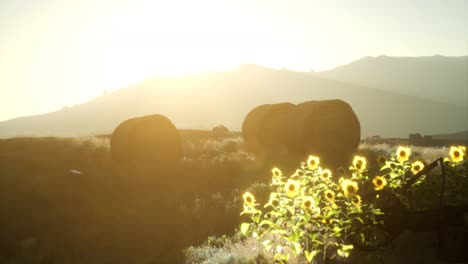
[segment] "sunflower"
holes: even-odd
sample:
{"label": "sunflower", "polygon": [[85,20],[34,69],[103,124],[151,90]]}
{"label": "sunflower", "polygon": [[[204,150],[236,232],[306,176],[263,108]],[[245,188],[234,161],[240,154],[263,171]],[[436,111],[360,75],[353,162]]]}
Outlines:
{"label": "sunflower", "polygon": [[420,161],[416,161],[411,164],[411,170],[413,174],[417,174],[419,172],[424,168],[424,164]]}
{"label": "sunflower", "polygon": [[286,193],[289,197],[294,197],[298,195],[299,194],[300,184],[298,181],[293,180],[289,179],[287,182],[285,187]]}
{"label": "sunflower", "polygon": [[464,158],[464,147],[458,147],[452,146],[449,153],[453,162],[461,162]]}
{"label": "sunflower", "polygon": [[276,208],[280,203],[278,199],[278,195],[275,193],[270,193],[270,199],[267,204],[266,203],[264,207],[267,208],[269,206],[274,207],[272,208]]}
{"label": "sunflower", "polygon": [[307,163],[309,170],[313,170],[317,169],[320,163],[320,158],[312,155],[310,155],[307,161]]}
{"label": "sunflower", "polygon": [[366,168],[367,162],[365,158],[364,157],[356,156],[355,155],[353,162],[353,167],[359,172],[363,172]]}
{"label": "sunflower", "polygon": [[405,147],[401,146],[399,146],[397,150],[397,159],[400,163],[408,160],[411,153],[411,152],[410,148]]}
{"label": "sunflower", "polygon": [[375,176],[373,180],[372,181],[374,185],[374,189],[377,190],[382,190],[387,183],[386,179],[384,177],[380,176]]}
{"label": "sunflower", "polygon": [[272,170],[272,174],[274,178],[280,178],[282,177],[282,173],[281,170],[276,167],[275,166]]}
{"label": "sunflower", "polygon": [[343,177],[345,175],[346,171],[343,167],[339,167],[337,170],[337,173],[339,177]]}
{"label": "sunflower", "polygon": [[351,200],[351,202],[356,206],[360,206],[361,204],[361,200],[362,202],[360,195],[355,195]]}
{"label": "sunflower", "polygon": [[330,170],[328,169],[324,169],[326,170],[321,171],[321,175],[322,179],[327,180],[328,178],[329,180],[332,174]]}
{"label": "sunflower", "polygon": [[328,191],[325,191],[324,195],[327,200],[331,202],[334,202],[335,193],[331,190],[326,190]]}
{"label": "sunflower", "polygon": [[380,155],[379,157],[378,155],[377,162],[379,166],[380,167],[384,166],[386,164],[387,160],[388,159],[384,156]]}
{"label": "sunflower", "polygon": [[357,194],[357,192],[359,189],[357,183],[350,180],[345,179],[342,183],[342,189],[344,193],[345,196],[349,198],[350,197],[352,197]]}
{"label": "sunflower", "polygon": [[296,180],[299,179],[304,176],[304,172],[302,170],[298,169],[297,169],[295,173],[291,176],[291,180],[292,179]]}
{"label": "sunflower", "polygon": [[468,155],[467,154],[466,147],[464,146],[458,146],[458,148],[462,150],[464,152],[464,156]]}
{"label": "sunflower", "polygon": [[308,196],[306,198],[305,196],[303,200],[302,207],[306,210],[312,210],[315,205],[315,201],[312,197]]}
{"label": "sunflower", "polygon": [[247,192],[243,194],[243,199],[245,204],[250,206],[254,206],[255,204],[255,197],[249,192]]}

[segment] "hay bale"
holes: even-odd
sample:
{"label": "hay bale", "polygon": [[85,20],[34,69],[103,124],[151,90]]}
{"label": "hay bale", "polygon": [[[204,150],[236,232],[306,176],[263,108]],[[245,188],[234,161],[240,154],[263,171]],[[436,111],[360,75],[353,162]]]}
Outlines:
{"label": "hay bale", "polygon": [[242,134],[245,146],[249,151],[257,151],[261,149],[260,144],[258,138],[259,129],[263,118],[265,114],[270,108],[272,104],[264,104],[266,105],[261,105],[254,108],[247,114],[243,122],[242,127]]}
{"label": "hay bale", "polygon": [[161,115],[156,114],[147,116],[129,119],[120,124],[115,130],[111,138],[110,145],[113,160],[123,165],[128,165],[149,168],[160,168],[174,165],[182,156],[182,150],[180,137],[176,128],[169,119]]}
{"label": "hay bale", "polygon": [[329,166],[348,165],[359,144],[361,135],[360,124],[358,119],[350,105],[341,100],[326,100],[324,101],[310,101],[302,103],[296,106],[289,114],[285,128],[287,146],[289,151],[296,154],[305,156],[310,154],[314,154],[320,156],[322,161]]}
{"label": "hay bale", "polygon": [[225,137],[229,135],[229,130],[226,126],[222,125],[218,125],[220,126],[213,127],[211,131],[213,136],[218,137]]}
{"label": "hay bale", "polygon": [[133,118],[126,120],[117,126],[113,132],[110,141],[110,148],[112,160],[117,163],[122,164],[126,164],[130,163],[131,157],[130,147],[133,143],[132,142],[132,137],[130,136],[136,123],[138,122],[139,118]]}
{"label": "hay bale", "polygon": [[[271,132],[267,132],[269,127],[275,127],[275,113],[282,113],[286,109],[294,105],[289,103],[281,103],[279,104],[267,104],[258,106],[251,110],[247,115],[244,120],[242,127],[242,134],[246,148],[251,151],[256,152],[265,148],[260,139],[262,135],[266,135],[270,136],[270,139],[278,137]],[[268,125],[264,125],[264,120],[268,120]]]}
{"label": "hay bale", "polygon": [[289,118],[289,114],[295,107],[295,105],[291,103],[282,103],[278,104],[271,105],[268,111],[266,111],[264,115],[258,131],[258,139],[260,144],[264,149],[273,150],[279,150],[286,147],[286,138],[285,131],[284,127],[286,126],[287,118]]}

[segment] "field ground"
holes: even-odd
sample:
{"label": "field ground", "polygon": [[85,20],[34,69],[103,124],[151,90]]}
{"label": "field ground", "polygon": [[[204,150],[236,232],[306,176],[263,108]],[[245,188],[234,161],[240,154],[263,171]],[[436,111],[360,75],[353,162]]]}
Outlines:
{"label": "field ground", "polygon": [[[206,131],[185,130],[181,132],[185,158],[174,168],[149,175],[136,169],[121,168],[110,160],[108,136],[76,138],[19,138],[0,140],[0,263],[10,264],[25,263],[174,263],[183,262],[182,248],[200,244],[209,236],[232,235],[241,221],[240,213],[242,204],[241,194],[248,189],[257,196],[260,203],[264,203],[269,193],[270,168],[278,164],[287,174],[297,167],[297,161],[289,160],[284,163],[275,163],[268,159],[256,158],[243,150],[242,141],[238,132],[223,137]],[[435,257],[436,243],[435,233],[405,233],[396,240],[393,248],[386,249],[384,253],[384,263],[438,263]],[[391,154],[395,148],[388,144],[365,144],[360,145],[358,153],[367,156],[371,162],[380,154]],[[428,162],[447,154],[448,148],[415,147],[413,153]],[[438,199],[431,188],[423,200],[431,202]],[[364,263],[364,257],[354,254],[359,263]]]}

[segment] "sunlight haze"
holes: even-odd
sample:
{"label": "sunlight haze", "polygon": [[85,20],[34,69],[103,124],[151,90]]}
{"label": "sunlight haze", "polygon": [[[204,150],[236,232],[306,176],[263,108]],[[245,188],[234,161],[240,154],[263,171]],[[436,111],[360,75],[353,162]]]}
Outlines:
{"label": "sunlight haze", "polygon": [[300,71],[321,71],[345,64],[365,56],[431,56],[437,54],[449,56],[459,56],[468,54],[468,1],[235,1],[125,1],[97,0],[93,1],[19,0],[17,1],[0,1],[0,121],[26,115],[38,114],[85,102],[107,91],[115,90],[157,75],[169,76],[213,70],[231,69],[242,64],[256,64],[279,69],[284,68]]}

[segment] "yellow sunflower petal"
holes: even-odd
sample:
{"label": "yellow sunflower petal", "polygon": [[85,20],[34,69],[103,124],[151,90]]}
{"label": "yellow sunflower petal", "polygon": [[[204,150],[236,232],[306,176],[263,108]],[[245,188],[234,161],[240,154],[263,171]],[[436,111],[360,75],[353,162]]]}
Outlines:
{"label": "yellow sunflower petal", "polygon": [[357,183],[347,179],[344,179],[341,185],[345,196],[349,198],[352,197],[357,194],[357,192],[359,189]]}
{"label": "yellow sunflower petal", "polygon": [[285,189],[287,196],[292,197],[294,197],[298,195],[300,191],[300,185],[299,181],[297,181],[289,179],[285,186]]}
{"label": "yellow sunflower petal", "polygon": [[463,161],[464,157],[464,152],[463,148],[452,146],[449,153],[451,158],[453,162],[459,162]]}
{"label": "yellow sunflower petal", "polygon": [[353,161],[353,165],[354,169],[359,172],[363,172],[366,168],[367,164],[367,162],[366,158],[359,156],[355,156]]}
{"label": "yellow sunflower petal", "polygon": [[410,148],[405,147],[401,146],[399,146],[396,153],[397,157],[397,159],[399,162],[403,162],[408,160],[410,155],[411,155],[411,151]]}
{"label": "yellow sunflower petal", "polygon": [[411,164],[411,170],[413,174],[417,174],[418,173],[422,170],[423,170],[424,166],[424,164],[420,161],[416,161]]}
{"label": "yellow sunflower petal", "polygon": [[320,158],[312,155],[310,155],[307,161],[307,165],[310,170],[314,170],[317,169],[320,163]]}
{"label": "yellow sunflower petal", "polygon": [[380,176],[375,176],[372,181],[375,190],[382,190],[387,183],[386,179],[384,177]]}

